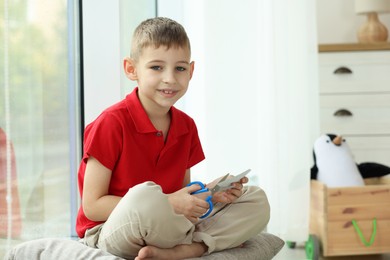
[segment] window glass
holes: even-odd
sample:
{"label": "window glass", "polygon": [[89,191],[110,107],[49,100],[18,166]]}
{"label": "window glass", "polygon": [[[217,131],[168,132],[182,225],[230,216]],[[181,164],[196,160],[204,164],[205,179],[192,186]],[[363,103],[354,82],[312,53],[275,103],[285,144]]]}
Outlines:
{"label": "window glass", "polygon": [[[121,0],[114,16],[103,13],[96,14],[96,6],[111,3],[104,0],[87,0],[83,1],[65,0],[50,1],[46,0],[0,0],[0,7],[0,96],[0,258],[13,246],[24,241],[45,237],[71,237],[75,235],[75,219],[78,208],[77,170],[80,159],[81,143],[81,109],[80,100],[81,90],[78,83],[81,73],[79,62],[74,57],[83,57],[83,78],[90,65],[98,63],[88,62],[88,57],[77,49],[79,38],[77,15],[78,9],[76,2],[83,2],[83,13],[92,14],[96,24],[108,15],[111,20],[119,19],[119,35],[104,35],[115,41],[121,55],[113,74],[118,76],[119,86],[122,96],[131,91],[135,84],[123,78],[122,72],[118,73],[123,57],[128,55],[132,30],[144,19],[155,16],[156,0]],[[105,49],[97,47],[96,42],[92,41],[92,45],[88,45],[88,33],[84,33],[83,38],[84,50],[92,50],[100,60]],[[85,90],[89,85],[96,90],[96,82],[83,85],[84,100],[95,100],[96,92],[90,95]],[[110,86],[104,85],[106,91],[113,91]],[[94,73],[94,78],[99,83],[100,77]],[[93,8],[88,8],[92,2]],[[89,30],[84,25],[83,30]],[[84,113],[88,115],[88,109]]]}
{"label": "window glass", "polygon": [[71,177],[74,171],[71,166],[72,154],[76,153],[71,139],[76,131],[74,110],[69,108],[69,104],[74,104],[74,98],[70,89],[75,87],[72,70],[74,61],[72,57],[73,47],[69,43],[69,33],[73,34],[73,28],[69,28],[69,19],[74,19],[69,13],[69,3],[65,0],[48,1],[44,0],[29,1],[25,0],[12,1],[2,0],[0,18],[0,56],[2,60],[0,66],[0,145],[0,257],[12,246],[22,241],[45,237],[70,237],[71,227],[71,208],[70,197]]}

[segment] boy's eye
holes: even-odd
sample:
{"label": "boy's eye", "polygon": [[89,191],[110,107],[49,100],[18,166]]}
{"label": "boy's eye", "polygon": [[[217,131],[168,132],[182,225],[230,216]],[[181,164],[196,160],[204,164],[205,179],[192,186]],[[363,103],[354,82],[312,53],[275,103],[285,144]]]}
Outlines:
{"label": "boy's eye", "polygon": [[184,71],[187,69],[183,67],[176,67],[176,70],[179,71]]}
{"label": "boy's eye", "polygon": [[161,70],[162,69],[161,66],[152,66],[151,69],[154,70]]}

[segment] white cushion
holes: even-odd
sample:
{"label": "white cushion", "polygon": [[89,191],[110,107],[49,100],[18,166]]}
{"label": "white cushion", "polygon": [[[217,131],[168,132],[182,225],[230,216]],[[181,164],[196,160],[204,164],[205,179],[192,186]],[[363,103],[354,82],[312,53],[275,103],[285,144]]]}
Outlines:
{"label": "white cushion", "polygon": [[[11,249],[6,255],[4,260],[23,260],[27,259],[32,260],[96,260],[122,260],[122,258],[112,255],[102,250],[89,247],[77,241],[67,239],[55,238],[45,238],[24,242]],[[280,251],[284,244],[283,240],[276,236],[268,233],[262,233],[244,243],[243,247],[226,250],[219,252],[215,252],[207,256],[191,259],[208,260],[221,260],[219,259],[230,260],[242,259],[251,260],[270,260]]]}

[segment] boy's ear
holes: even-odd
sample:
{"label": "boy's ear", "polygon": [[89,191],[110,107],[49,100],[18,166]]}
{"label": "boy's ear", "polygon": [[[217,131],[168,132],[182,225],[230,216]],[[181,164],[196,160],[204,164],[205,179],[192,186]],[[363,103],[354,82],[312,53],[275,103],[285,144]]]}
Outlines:
{"label": "boy's ear", "polygon": [[124,70],[127,77],[128,78],[133,81],[138,79],[135,66],[135,61],[129,57],[126,57],[123,62]]}
{"label": "boy's ear", "polygon": [[191,80],[193,75],[195,64],[195,63],[193,60],[190,64],[190,78]]}

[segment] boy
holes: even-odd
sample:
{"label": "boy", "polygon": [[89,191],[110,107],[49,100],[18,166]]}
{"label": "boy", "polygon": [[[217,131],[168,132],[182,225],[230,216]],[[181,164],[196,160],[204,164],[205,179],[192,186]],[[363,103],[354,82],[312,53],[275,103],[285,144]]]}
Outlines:
{"label": "boy", "polygon": [[[79,170],[79,185],[82,201],[77,220],[77,233],[88,246],[100,248],[120,257],[132,259],[181,259],[200,256],[204,254],[238,246],[264,228],[269,219],[269,207],[267,199],[263,191],[256,187],[242,187],[249,179],[243,178],[230,189],[213,195],[214,210],[209,217],[203,220],[198,219],[208,211],[209,206],[205,199],[211,193],[190,194],[201,188],[197,185],[186,186],[190,183],[190,168],[204,159],[204,155],[199,139],[195,123],[190,117],[173,106],[186,92],[194,70],[194,63],[190,59],[190,43],[184,28],[176,22],[167,18],[154,18],[142,22],[136,29],[133,37],[130,57],[124,59],[124,68],[127,78],[138,82],[138,87],[122,101],[105,110],[96,120],[86,127],[84,141],[84,153]],[[218,179],[206,186],[212,189]]]}

